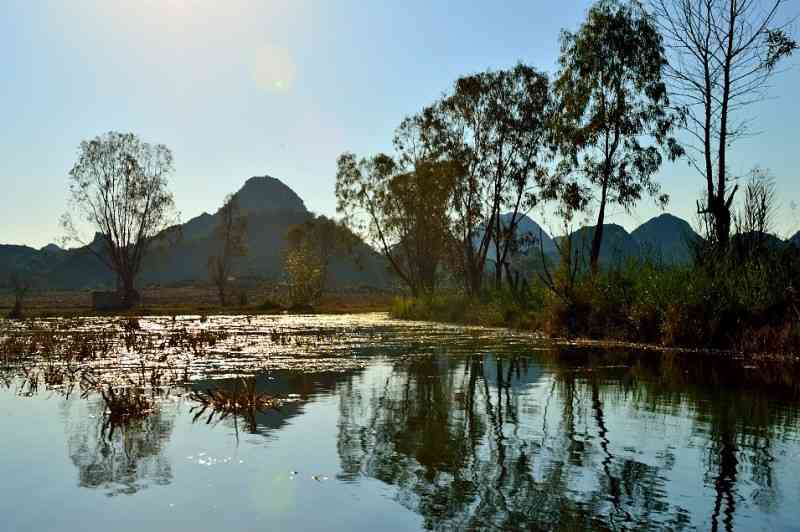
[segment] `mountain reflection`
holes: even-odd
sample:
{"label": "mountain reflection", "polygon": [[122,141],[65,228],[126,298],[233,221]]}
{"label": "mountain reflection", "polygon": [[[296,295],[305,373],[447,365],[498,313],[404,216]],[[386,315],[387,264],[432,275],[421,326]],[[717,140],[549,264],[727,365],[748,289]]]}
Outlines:
{"label": "mountain reflection", "polygon": [[[396,501],[423,516],[426,529],[554,530],[559,529],[734,529],[740,500],[768,513],[780,496],[773,479],[772,440],[796,422],[796,409],[779,408],[775,392],[749,385],[736,370],[718,362],[713,366],[695,361],[690,372],[671,355],[594,354],[590,351],[546,355],[538,362],[523,356],[426,357],[394,363],[390,374],[368,389],[354,384],[340,390],[338,449],[344,481],[366,475],[396,487]],[[698,500],[676,496],[675,461],[693,459],[691,451],[679,456],[686,444],[662,425],[669,415],[688,417],[705,472],[703,480],[711,496]],[[637,440],[658,422],[667,434],[650,449],[637,449]]]}
{"label": "mountain reflection", "polygon": [[68,455],[78,471],[78,486],[86,488],[103,490],[109,496],[134,494],[151,485],[166,485],[172,481],[172,468],[165,451],[173,430],[175,411],[166,405],[156,409],[146,417],[134,420],[111,431],[105,424],[103,412],[105,407],[101,400],[83,400],[67,401],[66,408],[78,410],[67,414],[67,447]]}

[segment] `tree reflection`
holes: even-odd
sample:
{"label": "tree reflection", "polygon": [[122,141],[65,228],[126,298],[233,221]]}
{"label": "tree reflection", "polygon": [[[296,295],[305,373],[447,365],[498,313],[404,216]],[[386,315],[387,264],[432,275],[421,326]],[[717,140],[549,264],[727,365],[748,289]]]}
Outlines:
{"label": "tree reflection", "polygon": [[169,484],[172,479],[172,469],[165,450],[173,429],[174,413],[159,407],[147,416],[118,427],[111,431],[105,426],[103,413],[104,407],[101,401],[76,401],[68,403],[67,408],[78,410],[67,412],[67,449],[71,460],[78,470],[78,483],[80,487],[104,490],[109,496],[134,494],[152,484],[159,485]]}
{"label": "tree reflection", "polygon": [[[685,529],[704,521],[713,529],[732,530],[741,496],[736,487],[746,473],[758,488],[751,498],[763,510],[774,506],[777,495],[772,476],[771,437],[785,421],[762,392],[741,394],[741,382],[730,388],[710,388],[702,383],[725,382],[730,378],[716,365],[714,377],[701,368],[689,373],[675,358],[650,355],[647,362],[631,354],[620,360],[586,354],[553,358],[547,378],[529,356],[424,357],[396,363],[381,384],[370,388],[353,384],[341,389],[338,448],[345,480],[367,475],[397,487],[397,501],[421,514],[428,529]],[[658,412],[674,411],[695,416],[696,431],[706,440],[706,484],[714,492],[707,516],[693,515],[669,494],[669,474],[675,463],[674,442],[667,439],[650,460],[622,444],[624,434],[617,434],[620,408],[628,406]],[[614,423],[609,423],[608,405],[617,412]]]}

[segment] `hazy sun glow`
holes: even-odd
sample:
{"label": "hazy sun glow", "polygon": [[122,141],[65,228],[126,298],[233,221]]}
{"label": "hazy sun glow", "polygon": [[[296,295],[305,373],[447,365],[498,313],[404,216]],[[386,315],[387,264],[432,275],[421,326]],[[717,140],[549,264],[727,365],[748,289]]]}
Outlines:
{"label": "hazy sun glow", "polygon": [[281,47],[270,45],[263,45],[256,52],[255,62],[253,74],[256,82],[261,88],[278,92],[285,92],[291,90],[294,84],[297,72],[296,66],[292,58],[288,49]]}

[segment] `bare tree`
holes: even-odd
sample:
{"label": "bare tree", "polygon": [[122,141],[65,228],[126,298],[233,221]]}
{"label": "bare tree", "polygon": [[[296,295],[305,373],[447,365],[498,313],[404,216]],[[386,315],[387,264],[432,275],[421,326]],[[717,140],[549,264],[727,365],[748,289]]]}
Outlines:
{"label": "bare tree", "polygon": [[781,22],[782,8],[791,3],[786,0],[650,0],[669,51],[669,65],[666,72],[670,81],[673,101],[679,104],[686,117],[685,130],[692,141],[689,145],[692,164],[706,181],[705,200],[698,203],[698,212],[708,217],[714,243],[721,250],[727,248],[730,236],[732,203],[738,187],[729,188],[732,177],[728,168],[727,151],[735,141],[752,132],[750,118],[744,112],[747,107],[764,99],[772,76],[777,72],[776,67],[797,48],[797,43],[788,33],[788,21]]}
{"label": "bare tree", "polygon": [[210,277],[217,290],[221,305],[226,306],[228,302],[230,278],[233,274],[234,259],[247,255],[246,237],[247,233],[247,218],[241,214],[238,201],[236,195],[228,195],[223,205],[217,213],[218,223],[213,233],[215,244],[215,250],[209,258],[208,264]]}
{"label": "bare tree", "polygon": [[[173,172],[173,155],[165,145],[145,143],[132,133],[110,132],[80,144],[78,160],[69,173],[72,211],[99,233],[103,246],[87,246],[93,253],[116,274],[123,306],[131,306],[139,299],[134,284],[146,255],[155,237],[167,229],[177,218],[172,194],[168,190],[168,176]],[[83,244],[71,214],[67,212],[61,220],[68,239]]]}

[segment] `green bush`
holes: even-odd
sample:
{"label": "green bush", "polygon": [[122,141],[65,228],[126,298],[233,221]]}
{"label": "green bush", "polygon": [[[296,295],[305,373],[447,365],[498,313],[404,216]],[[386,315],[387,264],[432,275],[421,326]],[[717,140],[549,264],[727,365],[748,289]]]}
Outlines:
{"label": "green bush", "polygon": [[561,271],[554,271],[551,285],[534,281],[524,293],[513,293],[508,290],[485,291],[480,298],[471,299],[459,293],[439,293],[419,298],[397,298],[390,313],[396,318],[451,322],[489,326],[506,326],[540,331],[551,337],[578,337],[652,343],[677,347],[734,349],[744,351],[800,352],[800,299],[793,288],[800,282],[800,252],[790,247],[743,255],[735,249],[725,256],[710,260],[698,261],[696,265],[666,265],[646,260],[632,260],[594,276],[585,271],[572,278]]}

